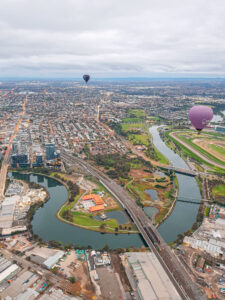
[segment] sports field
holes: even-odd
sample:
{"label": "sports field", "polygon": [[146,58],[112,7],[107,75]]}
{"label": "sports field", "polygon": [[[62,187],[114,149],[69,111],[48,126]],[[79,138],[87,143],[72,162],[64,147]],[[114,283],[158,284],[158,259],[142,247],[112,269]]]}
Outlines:
{"label": "sports field", "polygon": [[187,130],[181,130],[175,131],[170,133],[169,136],[193,153],[192,156],[189,152],[189,156],[194,158],[198,157],[198,159],[202,163],[208,165],[210,164],[213,167],[222,168],[220,169],[225,169],[225,137],[224,135],[211,132],[202,132],[199,136],[195,131]]}

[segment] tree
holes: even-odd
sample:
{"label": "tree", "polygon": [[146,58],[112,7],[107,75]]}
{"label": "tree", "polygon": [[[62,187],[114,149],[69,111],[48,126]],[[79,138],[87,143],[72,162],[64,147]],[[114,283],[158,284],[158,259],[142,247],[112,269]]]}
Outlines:
{"label": "tree", "polygon": [[71,276],[69,279],[69,280],[71,283],[75,283],[76,279],[75,276]]}
{"label": "tree", "polygon": [[106,225],[107,224],[103,223],[98,227],[102,230],[104,230],[106,226]]}
{"label": "tree", "polygon": [[70,222],[73,222],[73,215],[71,211],[70,210],[66,210],[62,212],[62,217]]}

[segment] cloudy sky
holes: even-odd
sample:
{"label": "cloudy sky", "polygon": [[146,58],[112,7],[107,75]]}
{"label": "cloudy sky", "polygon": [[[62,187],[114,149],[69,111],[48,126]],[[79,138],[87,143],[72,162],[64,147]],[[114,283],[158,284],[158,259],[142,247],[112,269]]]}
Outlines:
{"label": "cloudy sky", "polygon": [[225,0],[220,0],[0,0],[0,77],[76,77],[86,72],[95,77],[124,77],[137,76],[141,77],[190,76],[206,76],[210,77],[225,76]]}

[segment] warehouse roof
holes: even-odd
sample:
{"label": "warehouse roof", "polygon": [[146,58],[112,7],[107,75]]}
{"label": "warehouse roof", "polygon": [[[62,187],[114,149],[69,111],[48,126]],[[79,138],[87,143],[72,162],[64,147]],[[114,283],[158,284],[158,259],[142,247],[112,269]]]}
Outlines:
{"label": "warehouse roof", "polygon": [[18,268],[19,267],[15,264],[14,264],[10,266],[1,273],[0,274],[0,283],[8,277],[11,273],[15,272]]}
{"label": "warehouse roof", "polygon": [[58,262],[58,261],[65,253],[66,252],[59,250],[61,251],[56,252],[55,254],[51,256],[46,260],[44,261],[43,265],[49,269],[51,269],[54,265],[54,264]]}
{"label": "warehouse roof", "polygon": [[126,253],[126,256],[132,268],[133,272],[137,279],[138,285],[138,290],[141,295],[142,299],[146,300],[150,299],[154,300],[155,299],[166,299],[181,300],[180,296],[161,265],[154,253],[144,252],[146,253],[139,253],[133,252],[135,253]]}

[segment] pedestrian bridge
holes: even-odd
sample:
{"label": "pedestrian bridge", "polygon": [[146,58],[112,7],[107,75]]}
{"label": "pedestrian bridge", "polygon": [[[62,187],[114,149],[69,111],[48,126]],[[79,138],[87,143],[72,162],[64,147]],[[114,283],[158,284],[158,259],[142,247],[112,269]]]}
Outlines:
{"label": "pedestrian bridge", "polygon": [[209,202],[212,200],[208,199],[200,199],[202,200],[198,199],[185,197],[178,197],[177,200],[178,202],[182,202],[189,203],[198,204],[198,205],[202,202]]}

